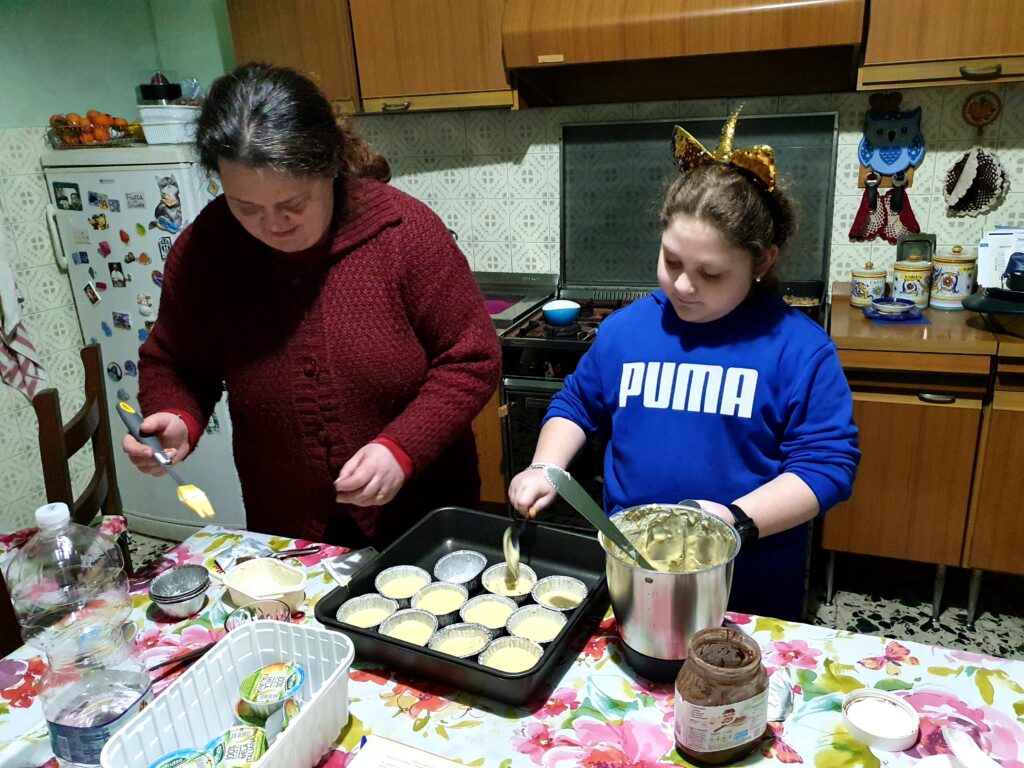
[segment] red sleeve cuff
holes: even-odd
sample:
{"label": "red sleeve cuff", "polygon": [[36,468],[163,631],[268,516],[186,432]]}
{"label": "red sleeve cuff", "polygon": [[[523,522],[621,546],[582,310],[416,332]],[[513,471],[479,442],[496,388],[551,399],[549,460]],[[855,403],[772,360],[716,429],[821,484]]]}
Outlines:
{"label": "red sleeve cuff", "polygon": [[168,408],[163,411],[176,415],[182,419],[187,428],[190,451],[195,448],[202,434],[201,430],[198,423],[191,414],[186,411],[172,408]]}
{"label": "red sleeve cuff", "polygon": [[409,456],[393,438],[383,434],[370,442],[383,445],[390,451],[400,466],[407,480],[413,473],[413,464],[412,460]]}

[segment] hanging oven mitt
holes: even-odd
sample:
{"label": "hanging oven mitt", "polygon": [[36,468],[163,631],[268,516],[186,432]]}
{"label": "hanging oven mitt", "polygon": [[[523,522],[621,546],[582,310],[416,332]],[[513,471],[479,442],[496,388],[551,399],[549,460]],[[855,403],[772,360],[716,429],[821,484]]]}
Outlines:
{"label": "hanging oven mitt", "polygon": [[920,233],[920,227],[911,207],[909,197],[905,188],[907,180],[906,176],[903,172],[895,174],[892,178],[892,187],[884,196],[881,206],[886,209],[886,222],[883,231],[879,233],[881,237],[891,244],[896,244],[900,234]]}
{"label": "hanging oven mitt", "polygon": [[885,206],[881,203],[878,188],[881,179],[877,173],[871,172],[865,178],[865,188],[859,208],[855,216],[849,235],[850,239],[859,242],[865,242],[873,240],[885,230],[887,214]]}

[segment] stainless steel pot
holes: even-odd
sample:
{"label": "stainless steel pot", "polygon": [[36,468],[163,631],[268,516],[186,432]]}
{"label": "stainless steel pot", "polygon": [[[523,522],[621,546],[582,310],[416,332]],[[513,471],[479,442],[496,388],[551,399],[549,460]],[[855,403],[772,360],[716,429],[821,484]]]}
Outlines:
{"label": "stainless steel pot", "polygon": [[[606,573],[611,602],[621,637],[628,648],[654,661],[663,660],[675,663],[675,670],[686,657],[689,640],[701,629],[722,624],[728,601],[735,557],[740,548],[740,539],[734,528],[719,518],[694,506],[658,504],[625,509],[612,516],[611,520],[636,542],[638,522],[665,513],[677,513],[700,523],[691,535],[718,538],[719,554],[716,565],[688,572],[669,572],[645,569],[630,561],[600,533],[598,539],[606,554]],[[635,659],[627,653],[631,664],[636,668]],[[673,667],[669,665],[664,674],[670,674]]]}

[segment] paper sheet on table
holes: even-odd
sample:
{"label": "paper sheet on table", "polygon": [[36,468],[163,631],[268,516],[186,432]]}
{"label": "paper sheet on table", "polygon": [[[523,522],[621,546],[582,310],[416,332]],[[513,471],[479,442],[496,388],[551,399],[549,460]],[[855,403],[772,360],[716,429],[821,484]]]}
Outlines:
{"label": "paper sheet on table", "polygon": [[366,743],[361,747],[352,761],[348,763],[348,768],[462,768],[461,764],[434,754],[383,737],[371,735],[367,737]]}

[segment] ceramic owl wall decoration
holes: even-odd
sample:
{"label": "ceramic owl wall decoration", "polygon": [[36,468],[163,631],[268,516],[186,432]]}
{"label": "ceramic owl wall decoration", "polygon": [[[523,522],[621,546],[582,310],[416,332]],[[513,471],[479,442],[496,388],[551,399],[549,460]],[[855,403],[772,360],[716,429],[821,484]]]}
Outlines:
{"label": "ceramic owl wall decoration", "polygon": [[860,143],[858,153],[861,164],[883,175],[892,175],[920,165],[925,155],[925,141],[921,129],[921,107],[907,111],[879,111],[873,98],[872,109],[865,114],[864,135]]}

